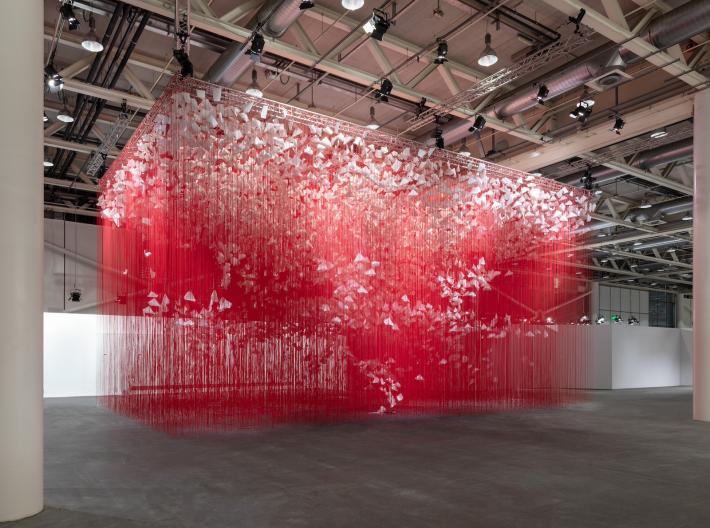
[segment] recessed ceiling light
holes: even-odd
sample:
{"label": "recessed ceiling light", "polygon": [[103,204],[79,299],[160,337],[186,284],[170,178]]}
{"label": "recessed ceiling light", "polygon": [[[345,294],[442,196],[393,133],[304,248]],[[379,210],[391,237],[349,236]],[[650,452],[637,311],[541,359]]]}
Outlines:
{"label": "recessed ceiling light", "polygon": [[641,241],[637,241],[632,244],[635,246],[639,246],[643,243]]}
{"label": "recessed ceiling light", "polygon": [[663,128],[653,131],[650,135],[650,137],[654,139],[662,138],[668,135],[668,131],[664,128]]}
{"label": "recessed ceiling light", "polygon": [[536,150],[536,151],[531,152],[530,157],[535,158],[540,156],[541,154],[541,152],[540,152]]}
{"label": "recessed ceiling light", "polygon": [[682,217],[683,222],[684,221],[691,221],[693,220],[693,216],[691,215],[686,215]]}
{"label": "recessed ceiling light", "polygon": [[675,248],[669,248],[667,251],[667,252],[672,253],[677,251],[677,249]]}
{"label": "recessed ceiling light", "polygon": [[48,160],[44,160],[43,165],[45,167],[52,167],[54,165],[52,161]]}
{"label": "recessed ceiling light", "polygon": [[652,204],[645,200],[638,205],[639,210],[640,209],[646,209],[652,207]]}

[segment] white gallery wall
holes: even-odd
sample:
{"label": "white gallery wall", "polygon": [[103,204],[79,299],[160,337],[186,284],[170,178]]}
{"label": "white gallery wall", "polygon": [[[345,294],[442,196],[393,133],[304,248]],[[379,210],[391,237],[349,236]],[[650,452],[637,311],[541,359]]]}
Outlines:
{"label": "white gallery wall", "polygon": [[97,394],[98,316],[93,314],[61,313],[44,312],[44,397],[93,396]]}

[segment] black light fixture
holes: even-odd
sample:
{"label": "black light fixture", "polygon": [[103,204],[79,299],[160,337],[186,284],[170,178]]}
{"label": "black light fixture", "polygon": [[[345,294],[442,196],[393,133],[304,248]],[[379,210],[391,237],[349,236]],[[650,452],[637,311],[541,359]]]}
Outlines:
{"label": "black light fixture", "polygon": [[577,103],[577,104],[574,110],[571,111],[569,115],[573,118],[578,120],[581,124],[586,124],[587,121],[592,112],[592,108],[594,104],[594,100],[589,97],[590,96],[584,97]]}
{"label": "black light fixture", "polygon": [[387,13],[378,9],[374,9],[371,18],[363,25],[363,30],[376,40],[381,41],[384,35],[390,26],[390,22]]}
{"label": "black light fixture", "polygon": [[580,24],[586,13],[585,9],[581,8],[576,17],[570,16],[568,17],[568,21],[573,24],[575,25],[575,33],[580,33]]}
{"label": "black light fixture", "polygon": [[477,115],[472,126],[467,130],[472,133],[480,133],[484,128],[486,124],[486,120],[481,114]]}
{"label": "black light fixture", "polygon": [[437,125],[436,130],[435,128],[434,134],[435,144],[436,148],[443,149],[445,145],[443,135],[443,130],[441,126]]}
{"label": "black light fixture", "polygon": [[310,0],[302,0],[299,6],[300,11],[301,10],[306,10],[315,7],[314,1]]}
{"label": "black light fixture", "polygon": [[617,116],[616,115],[614,124],[611,130],[615,132],[618,135],[620,135],[622,130],[625,125],[625,121],[623,120],[621,116]]}
{"label": "black light fixture", "polygon": [[433,62],[438,65],[443,64],[448,61],[447,57],[448,53],[448,45],[446,40],[439,40],[439,43],[437,47],[437,55]]}
{"label": "black light fixture", "polygon": [[581,179],[581,183],[582,183],[585,189],[590,191],[593,190],[595,180],[597,179],[592,176],[592,172],[590,167],[587,167],[583,176]]}
{"label": "black light fixture", "polygon": [[60,13],[62,17],[67,23],[70,31],[74,31],[80,27],[80,21],[76,16],[73,10],[72,6],[70,2],[64,2],[60,8]]}
{"label": "black light fixture", "polygon": [[546,85],[543,84],[539,86],[538,92],[536,97],[538,104],[543,104],[549,94],[549,90]]}
{"label": "black light fixture", "polygon": [[74,288],[69,292],[68,299],[71,302],[80,302],[81,300],[82,295],[82,291],[78,288]]}
{"label": "black light fixture", "polygon": [[393,88],[393,83],[388,79],[386,78],[382,80],[380,88],[375,92],[375,98],[381,102],[388,102],[389,98]]}
{"label": "black light fixture", "polygon": [[175,58],[180,65],[181,66],[181,70],[180,74],[184,77],[193,77],[194,69],[192,64],[187,53],[184,49],[178,48],[173,50],[173,54]]}
{"label": "black light fixture", "polygon": [[61,90],[64,85],[63,77],[59,73],[54,66],[52,60],[45,67],[44,71],[47,84],[50,90]]}
{"label": "black light fixture", "polygon": [[259,62],[262,53],[265,45],[265,41],[264,36],[257,32],[252,36],[251,42],[251,46],[247,54],[250,55],[252,60],[256,62]]}
{"label": "black light fixture", "polygon": [[419,117],[422,113],[426,111],[426,104],[427,100],[426,97],[422,97],[417,106],[417,117]]}

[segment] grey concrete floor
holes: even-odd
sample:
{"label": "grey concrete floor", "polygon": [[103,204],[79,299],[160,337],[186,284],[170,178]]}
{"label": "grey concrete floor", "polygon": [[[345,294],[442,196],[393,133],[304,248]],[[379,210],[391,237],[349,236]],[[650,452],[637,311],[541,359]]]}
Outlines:
{"label": "grey concrete floor", "polygon": [[684,388],[591,393],[589,402],[564,409],[525,411],[513,413],[319,426],[303,426],[193,438],[173,438],[96,407],[92,399],[56,399],[46,401],[46,510],[37,516],[3,526],[68,528],[179,527],[467,527],[710,527],[710,424],[691,422],[691,392]]}

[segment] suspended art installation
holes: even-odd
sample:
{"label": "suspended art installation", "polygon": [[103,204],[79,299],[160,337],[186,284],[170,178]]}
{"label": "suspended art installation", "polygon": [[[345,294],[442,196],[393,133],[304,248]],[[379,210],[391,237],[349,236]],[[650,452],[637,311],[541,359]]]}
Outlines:
{"label": "suspended art installation", "polygon": [[585,335],[568,325],[584,314],[588,286],[573,264],[578,257],[575,232],[589,218],[589,193],[490,163],[431,148],[317,114],[190,79],[174,79],[102,180],[101,300],[102,318],[101,402],[109,408],[171,432],[269,425],[282,422],[343,420],[371,416],[458,413],[566,403],[574,398],[585,374]]}

